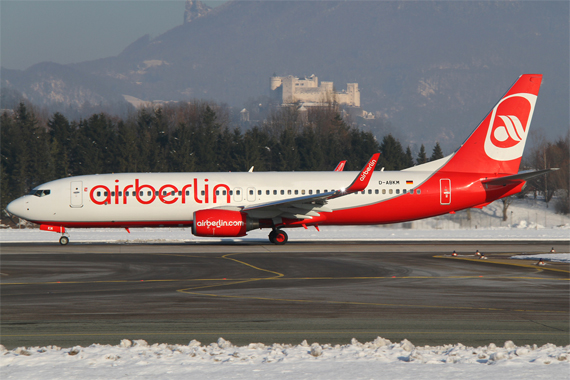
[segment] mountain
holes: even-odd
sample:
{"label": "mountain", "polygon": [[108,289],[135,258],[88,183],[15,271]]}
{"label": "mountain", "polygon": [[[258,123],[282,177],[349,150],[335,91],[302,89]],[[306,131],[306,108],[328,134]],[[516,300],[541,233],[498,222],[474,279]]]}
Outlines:
{"label": "mountain", "polygon": [[345,88],[347,82],[359,82],[362,108],[383,116],[406,138],[416,144],[440,141],[443,147],[457,147],[520,74],[535,72],[545,74],[532,128],[542,127],[549,138],[564,134],[569,128],[569,2],[483,1],[450,2],[444,1],[232,1],[211,10],[198,1],[188,0],[183,24],[155,38],[143,36],[117,56],[70,65],[40,64],[23,71],[2,70],[2,85],[13,87],[30,98],[81,104],[85,99],[96,102],[115,102],[124,94],[144,100],[179,100],[196,98],[211,99],[241,108],[247,100],[269,94],[269,79],[273,74],[301,76],[316,74],[320,80],[334,81],[336,88]]}

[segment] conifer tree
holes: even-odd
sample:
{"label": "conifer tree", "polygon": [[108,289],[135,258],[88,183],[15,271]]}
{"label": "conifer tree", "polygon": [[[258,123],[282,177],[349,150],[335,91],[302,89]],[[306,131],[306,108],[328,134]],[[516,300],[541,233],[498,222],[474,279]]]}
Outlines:
{"label": "conifer tree", "polygon": [[400,142],[390,134],[384,137],[380,146],[380,150],[381,154],[380,159],[379,166],[385,168],[385,170],[399,170],[404,167],[403,160],[405,156],[403,149]]}
{"label": "conifer tree", "polygon": [[425,149],[424,144],[422,144],[416,160],[417,165],[420,165],[425,163],[429,161],[428,160]]}
{"label": "conifer tree", "polygon": [[403,164],[404,168],[408,168],[414,166],[414,162],[411,150],[409,146],[408,146],[404,157]]}
{"label": "conifer tree", "polygon": [[439,142],[436,142],[435,146],[434,146],[432,154],[430,158],[430,161],[433,161],[444,157],[442,150],[439,144]]}

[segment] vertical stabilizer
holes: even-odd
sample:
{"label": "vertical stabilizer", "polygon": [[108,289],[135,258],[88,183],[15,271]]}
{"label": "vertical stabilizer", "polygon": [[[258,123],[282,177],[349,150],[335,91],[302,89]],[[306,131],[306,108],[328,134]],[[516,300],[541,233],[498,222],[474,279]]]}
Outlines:
{"label": "vertical stabilizer", "polygon": [[447,171],[488,173],[501,174],[517,174],[523,153],[542,79],[542,74],[526,74],[521,76],[496,105],[455,154],[443,169]]}

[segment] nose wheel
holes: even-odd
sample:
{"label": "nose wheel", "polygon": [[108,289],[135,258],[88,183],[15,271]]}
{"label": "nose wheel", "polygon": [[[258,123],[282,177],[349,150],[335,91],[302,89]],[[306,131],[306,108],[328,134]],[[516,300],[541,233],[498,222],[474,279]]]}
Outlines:
{"label": "nose wheel", "polygon": [[59,243],[62,245],[67,245],[69,242],[69,238],[66,236],[61,236],[59,240]]}
{"label": "nose wheel", "polygon": [[272,231],[269,235],[269,239],[271,243],[278,245],[282,245],[286,244],[288,240],[288,236],[286,232],[280,229],[277,229]]}

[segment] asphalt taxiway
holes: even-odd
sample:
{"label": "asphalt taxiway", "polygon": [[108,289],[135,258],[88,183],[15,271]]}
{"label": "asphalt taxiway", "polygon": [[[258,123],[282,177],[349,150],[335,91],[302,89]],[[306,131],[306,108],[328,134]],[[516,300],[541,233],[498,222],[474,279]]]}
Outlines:
{"label": "asphalt taxiway", "polygon": [[[568,264],[551,264],[541,267],[532,262],[508,259],[514,254],[568,251],[568,242],[530,242],[507,244],[479,242],[369,243],[348,244],[336,243],[293,243],[283,246],[263,244],[71,244],[64,247],[53,244],[4,244],[1,248],[1,344],[7,347],[46,345],[70,346],[97,343],[117,344],[122,339],[144,339],[149,342],[186,343],[193,338],[207,344],[222,336],[236,344],[255,342],[299,343],[303,341],[326,343],[348,343],[353,338],[366,342],[380,336],[396,341],[406,338],[417,344],[461,343],[475,346],[512,340],[517,344],[569,344],[570,291],[569,282],[570,269]],[[474,254],[478,250],[488,258],[479,260]],[[454,249],[460,256],[450,256]]]}

